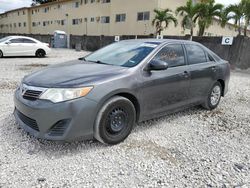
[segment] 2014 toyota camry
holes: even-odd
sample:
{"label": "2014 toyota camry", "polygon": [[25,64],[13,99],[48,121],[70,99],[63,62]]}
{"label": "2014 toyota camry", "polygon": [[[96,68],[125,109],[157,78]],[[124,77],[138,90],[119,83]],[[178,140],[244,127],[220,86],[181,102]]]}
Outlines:
{"label": "2014 toyota camry", "polygon": [[19,125],[28,132],[37,137],[50,140],[73,140],[77,138],[90,139],[94,138],[106,144],[116,144],[123,141],[130,133],[135,123],[150,119],[188,107],[196,105],[201,105],[209,110],[216,108],[220,101],[221,97],[227,93],[230,74],[230,68],[228,63],[220,58],[214,53],[200,44],[195,42],[178,40],[160,40],[149,39],[145,40],[128,40],[112,44],[78,60],[48,67],[25,77],[15,93],[15,108],[14,115]]}

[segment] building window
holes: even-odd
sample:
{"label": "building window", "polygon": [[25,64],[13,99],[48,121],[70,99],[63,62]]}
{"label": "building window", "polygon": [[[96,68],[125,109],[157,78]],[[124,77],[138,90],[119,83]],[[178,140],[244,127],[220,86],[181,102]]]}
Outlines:
{"label": "building window", "polygon": [[21,27],[21,23],[18,23],[18,26]]}
{"label": "building window", "polygon": [[90,22],[94,22],[95,20],[95,18],[93,17],[91,17]]}
{"label": "building window", "polygon": [[45,20],[43,23],[43,26],[46,26],[47,24],[47,22]]}
{"label": "building window", "polygon": [[23,22],[23,26],[26,27],[26,22]]}
{"label": "building window", "polygon": [[91,0],[91,3],[94,3],[95,1],[96,0]]}
{"label": "building window", "polygon": [[74,5],[75,8],[78,8],[79,6],[79,2],[75,2]]}
{"label": "building window", "polygon": [[25,11],[23,11],[23,15],[25,15]]}
{"label": "building window", "polygon": [[110,3],[110,0],[102,0],[102,3]]}
{"label": "building window", "polygon": [[137,16],[137,20],[140,21],[149,20],[150,18],[150,12],[148,11],[146,12],[138,12]]}
{"label": "building window", "polygon": [[84,4],[87,4],[88,2],[88,0],[84,0]]}
{"label": "building window", "polygon": [[45,7],[47,8],[44,8],[44,13],[47,13],[49,11],[49,7]]}
{"label": "building window", "polygon": [[78,25],[79,23],[79,19],[72,19],[72,25]]}
{"label": "building window", "polygon": [[102,16],[101,19],[101,23],[110,23],[110,17],[106,16]]}
{"label": "building window", "polygon": [[117,14],[116,17],[116,22],[125,22],[126,18],[126,14]]}
{"label": "building window", "polygon": [[14,27],[16,27],[16,23],[14,23]]}
{"label": "building window", "polygon": [[59,5],[58,3],[57,8],[60,9],[61,7],[60,3]]}
{"label": "building window", "polygon": [[61,20],[61,25],[65,25],[65,20]]}
{"label": "building window", "polygon": [[36,23],[34,22],[32,22],[32,27],[35,27],[36,25]]}

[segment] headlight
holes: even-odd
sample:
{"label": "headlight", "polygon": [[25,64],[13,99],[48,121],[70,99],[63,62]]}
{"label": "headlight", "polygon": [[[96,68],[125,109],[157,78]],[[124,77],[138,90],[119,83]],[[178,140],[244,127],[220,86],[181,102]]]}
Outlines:
{"label": "headlight", "polygon": [[50,88],[45,91],[40,97],[40,99],[50,100],[51,101],[55,103],[56,103],[69,100],[75,99],[77,98],[86,96],[93,88],[94,87],[85,87],[83,88]]}

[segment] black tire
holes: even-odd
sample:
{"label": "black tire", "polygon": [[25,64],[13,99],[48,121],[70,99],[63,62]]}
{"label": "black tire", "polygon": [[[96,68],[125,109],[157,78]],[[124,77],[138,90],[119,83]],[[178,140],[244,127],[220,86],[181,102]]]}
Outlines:
{"label": "black tire", "polygon": [[42,58],[45,57],[46,53],[43,49],[39,49],[36,51],[36,55],[35,53],[36,57]]}
{"label": "black tire", "polygon": [[135,123],[136,119],[136,111],[134,106],[132,102],[126,98],[118,96],[115,96],[108,100],[103,106],[100,110],[97,116],[94,128],[94,137],[99,141],[105,144],[113,145],[121,142],[126,139],[131,132]]}
{"label": "black tire", "polygon": [[3,56],[3,53],[0,49],[0,58],[4,57]]}
{"label": "black tire", "polygon": [[216,108],[219,105],[222,94],[222,87],[220,83],[221,82],[216,82],[212,87],[209,92],[207,97],[204,102],[202,106],[206,109],[208,110],[212,110]]}

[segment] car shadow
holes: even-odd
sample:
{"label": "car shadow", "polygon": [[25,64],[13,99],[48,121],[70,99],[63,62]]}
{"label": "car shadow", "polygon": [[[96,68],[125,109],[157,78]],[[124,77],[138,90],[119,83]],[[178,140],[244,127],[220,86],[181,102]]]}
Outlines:
{"label": "car shadow", "polygon": [[[34,155],[37,153],[42,153],[48,156],[60,157],[69,153],[72,154],[81,153],[84,151],[88,150],[88,151],[100,149],[104,150],[113,147],[119,147],[119,145],[113,146],[109,146],[101,143],[95,140],[81,140],[69,142],[57,141],[51,141],[40,139],[38,139],[33,136],[29,134],[19,127],[15,121],[14,115],[12,114],[7,116],[4,120],[0,120],[5,123],[2,128],[4,133],[5,138],[1,138],[3,139],[12,145],[16,146],[18,144],[20,145],[19,149],[21,148],[30,155]],[[180,117],[185,116],[192,114],[201,113],[205,110],[198,106],[199,107],[194,107],[178,112],[170,114],[160,117],[138,123],[135,127],[132,132],[134,134],[149,129],[158,124],[167,121],[174,121]],[[30,148],[24,147],[28,145],[33,147]]]}
{"label": "car shadow", "polygon": [[25,59],[26,58],[30,58],[39,59],[48,58],[48,56],[43,57],[29,56],[11,56],[5,57],[5,56],[0,59],[12,59],[21,58]]}
{"label": "car shadow", "polygon": [[195,106],[193,107],[184,109],[177,112],[169,113],[168,113],[157,118],[149,119],[151,120],[144,121],[137,123],[136,127],[135,128],[132,132],[134,133],[144,131],[151,128],[155,125],[161,123],[171,121],[173,121],[179,118],[180,117],[187,116],[192,114],[192,115],[206,111],[205,109],[200,106]]}

